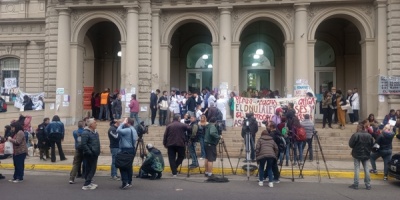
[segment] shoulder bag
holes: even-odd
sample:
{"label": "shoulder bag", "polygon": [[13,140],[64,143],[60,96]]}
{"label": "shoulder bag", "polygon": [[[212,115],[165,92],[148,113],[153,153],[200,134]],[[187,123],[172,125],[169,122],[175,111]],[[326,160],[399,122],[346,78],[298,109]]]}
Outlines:
{"label": "shoulder bag", "polygon": [[[117,153],[115,163],[115,167],[118,168],[123,169],[127,169],[132,168],[133,161],[135,156],[135,154],[131,154],[125,151],[119,151],[121,152]],[[133,145],[133,149],[135,145],[133,141],[133,133],[131,129],[132,147]]]}

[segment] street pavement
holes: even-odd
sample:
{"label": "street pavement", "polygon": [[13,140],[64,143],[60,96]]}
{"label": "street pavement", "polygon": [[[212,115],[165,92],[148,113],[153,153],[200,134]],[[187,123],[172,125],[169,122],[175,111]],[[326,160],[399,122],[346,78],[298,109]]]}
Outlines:
{"label": "street pavement", "polygon": [[[269,188],[266,182],[263,187],[258,186],[257,178],[253,175],[248,182],[246,176],[242,175],[228,175],[229,183],[211,183],[205,182],[206,178],[201,175],[194,175],[188,178],[180,173],[177,178],[172,178],[170,174],[164,174],[162,179],[153,181],[142,179],[133,179],[133,187],[126,190],[119,190],[121,182],[110,180],[106,172],[102,171],[98,172],[94,178],[94,182],[99,185],[97,189],[92,191],[83,191],[81,188],[83,184],[83,179],[78,179],[76,184],[68,185],[68,173],[61,171],[41,171],[27,170],[24,182],[20,183],[11,183],[6,180],[0,180],[0,185],[1,199],[7,200],[12,199],[27,199],[34,200],[55,199],[60,200],[83,199],[109,200],[110,199],[144,199],[148,200],[155,199],[171,200],[182,199],[207,199],[211,200],[218,199],[240,200],[249,199],[319,199],[329,200],[348,199],[360,199],[364,200],[373,199],[397,199],[399,193],[400,181],[389,181],[385,182],[380,180],[372,181],[372,190],[367,191],[361,181],[359,190],[348,189],[348,186],[352,183],[352,179],[331,179],[323,178],[320,183],[315,177],[307,177],[303,179],[297,179],[293,182],[288,179],[281,179],[280,183],[274,184],[274,188]],[[12,170],[2,170],[7,178],[11,177]]]}

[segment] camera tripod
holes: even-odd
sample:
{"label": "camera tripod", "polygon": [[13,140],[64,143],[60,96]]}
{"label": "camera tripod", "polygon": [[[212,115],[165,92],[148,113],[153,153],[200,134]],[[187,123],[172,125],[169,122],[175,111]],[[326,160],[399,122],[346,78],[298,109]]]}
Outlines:
{"label": "camera tripod", "polygon": [[[295,142],[293,138],[289,138],[290,143],[286,145],[289,145],[289,157],[291,168],[292,175],[290,179],[291,179],[293,183],[295,179],[294,176],[294,157],[295,157],[294,153],[295,147],[296,149],[294,142]],[[283,156],[284,158],[287,153],[288,148],[286,147],[283,153]],[[280,166],[279,174],[281,174],[282,169],[283,165],[283,161],[282,163],[281,161]],[[299,170],[301,169],[300,166],[300,164],[298,164]],[[282,178],[286,178],[281,176],[280,176]],[[303,178],[302,176],[301,174],[301,178]]]}
{"label": "camera tripod", "polygon": [[232,173],[233,174],[235,174],[232,163],[231,162],[229,154],[227,150],[226,145],[223,139],[224,138],[221,138],[218,145],[218,152],[219,152],[222,170],[222,178],[224,178],[224,169],[223,164],[224,152],[224,150],[226,154],[231,167]]}
{"label": "camera tripod", "polygon": [[[316,162],[317,166],[318,178],[319,182],[321,182],[321,176],[319,162],[319,150],[321,153],[321,155],[324,162],[325,166],[329,179],[331,179],[330,175],[325,158],[320,141],[319,137],[317,132],[315,131],[311,139],[311,143],[314,142],[314,147],[316,147],[317,144],[319,148],[314,148]],[[303,177],[303,170],[305,163],[304,161],[303,164],[300,170],[300,177]],[[304,160],[305,162],[307,159],[307,157],[310,152],[309,151],[310,148],[307,148],[307,151]]]}
{"label": "camera tripod", "polygon": [[250,177],[250,171],[251,153],[251,145],[252,143],[254,147],[254,141],[252,137],[251,136],[250,131],[246,131],[245,138],[244,137],[244,142],[241,147],[239,157],[235,171],[235,175],[237,174],[237,170],[240,162],[244,147],[246,148],[246,167],[248,181]]}
{"label": "camera tripod", "polygon": [[[141,159],[142,164],[143,163],[145,155],[146,155],[144,141],[142,137],[139,137],[135,148],[135,155],[138,152],[137,150],[139,149],[139,155]],[[135,158],[137,156],[133,157]]]}
{"label": "camera tripod", "polygon": [[[191,158],[190,151],[190,145],[192,145],[193,141],[189,141],[191,140],[189,138],[186,142],[185,140],[185,156],[187,160],[187,166],[188,168],[187,173],[187,177],[190,177],[190,173],[191,169],[195,169],[194,168],[190,168],[190,156]],[[202,172],[199,164],[197,161],[198,165],[196,168],[198,168],[200,174],[202,174]],[[180,166],[179,172],[180,174],[182,167],[182,163]],[[194,159],[192,156],[192,160]],[[197,160],[197,157],[196,158]]]}

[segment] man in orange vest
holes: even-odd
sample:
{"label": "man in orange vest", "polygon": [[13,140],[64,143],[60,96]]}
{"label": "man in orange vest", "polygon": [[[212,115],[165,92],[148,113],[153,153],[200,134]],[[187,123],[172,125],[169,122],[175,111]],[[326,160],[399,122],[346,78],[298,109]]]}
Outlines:
{"label": "man in orange vest", "polygon": [[[108,107],[109,93],[108,89],[106,88],[102,94],[101,92],[100,101],[100,109],[99,118],[97,119],[102,120],[109,120],[109,111]],[[103,119],[103,115],[105,111],[105,115],[104,119]]]}

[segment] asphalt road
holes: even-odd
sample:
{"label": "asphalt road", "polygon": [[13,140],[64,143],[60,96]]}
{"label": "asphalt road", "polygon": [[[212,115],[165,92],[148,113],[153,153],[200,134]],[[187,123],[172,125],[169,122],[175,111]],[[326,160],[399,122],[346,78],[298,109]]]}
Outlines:
{"label": "asphalt road", "polygon": [[[269,188],[266,183],[261,188],[253,175],[248,182],[246,176],[228,176],[230,182],[226,183],[208,183],[204,182],[205,178],[199,175],[188,178],[184,175],[179,175],[178,178],[172,178],[167,173],[163,179],[154,181],[139,179],[134,179],[132,188],[125,190],[119,190],[120,181],[111,181],[107,175],[99,173],[95,178],[95,183],[99,185],[98,189],[91,191],[83,191],[81,188],[83,183],[83,179],[78,179],[76,184],[72,185],[68,184],[68,175],[64,172],[26,172],[24,183],[11,183],[6,180],[0,180],[0,186],[1,200],[22,199],[36,200],[53,199],[60,200],[83,199],[110,200],[123,199],[158,199],[173,200],[196,199],[208,200],[221,199],[241,200],[248,199],[310,199],[314,200],[325,199],[330,199],[334,200],[343,199],[360,199],[364,200],[371,199],[397,199],[400,193],[400,181],[396,181],[392,180],[388,182],[378,181],[372,181],[372,190],[368,191],[361,184],[359,191],[347,188],[353,181],[349,179],[342,179],[330,180],[323,177],[320,184],[317,178],[313,177],[308,177],[291,182],[289,179],[282,179],[280,184],[274,184],[274,188]],[[2,171],[8,179],[11,177],[12,170]]]}

